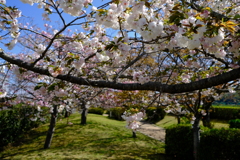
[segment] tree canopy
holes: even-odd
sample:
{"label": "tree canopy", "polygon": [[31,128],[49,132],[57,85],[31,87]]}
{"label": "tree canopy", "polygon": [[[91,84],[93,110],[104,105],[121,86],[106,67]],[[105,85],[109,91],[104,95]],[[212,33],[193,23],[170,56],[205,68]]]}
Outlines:
{"label": "tree canopy", "polygon": [[[181,93],[225,85],[226,88],[233,84],[238,84],[239,75],[239,48],[240,44],[239,37],[240,33],[239,24],[240,19],[238,1],[163,0],[115,0],[108,2],[101,1],[97,3],[92,0],[74,0],[70,1],[60,0],[23,0],[17,2],[15,6],[8,6],[7,0],[1,0],[1,41],[3,45],[0,53],[0,57],[8,67],[19,66],[18,75],[25,74],[31,75],[33,73],[76,84],[104,88],[110,88],[122,90],[147,90],[158,91],[162,93]],[[27,16],[17,7],[20,2],[27,3],[32,7],[43,11],[44,26],[36,24],[42,19],[31,19]],[[58,23],[52,20],[59,18]]]}

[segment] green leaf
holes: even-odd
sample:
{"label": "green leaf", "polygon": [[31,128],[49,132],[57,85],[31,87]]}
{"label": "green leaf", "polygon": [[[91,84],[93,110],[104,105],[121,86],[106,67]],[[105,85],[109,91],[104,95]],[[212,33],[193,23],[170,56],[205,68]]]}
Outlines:
{"label": "green leaf", "polygon": [[226,14],[230,13],[231,12],[233,8],[232,7],[228,7],[227,9],[226,7]]}
{"label": "green leaf", "polygon": [[192,55],[186,55],[182,57],[184,58],[182,59],[186,60],[192,57],[190,56]]}
{"label": "green leaf", "polygon": [[56,67],[53,65],[48,65],[48,67]]}
{"label": "green leaf", "polygon": [[69,59],[66,64],[65,66],[67,67],[67,66],[71,65],[74,59]]}
{"label": "green leaf", "polygon": [[36,86],[35,86],[34,90],[37,90],[41,88],[42,86],[43,85],[38,85]]}
{"label": "green leaf", "polygon": [[179,10],[181,6],[179,3],[175,5],[172,9],[173,10]]}
{"label": "green leaf", "polygon": [[120,3],[120,0],[113,0],[113,3],[118,4]]}
{"label": "green leaf", "polygon": [[90,33],[88,34],[92,35],[94,32],[94,30],[90,30]]}
{"label": "green leaf", "polygon": [[115,44],[116,43],[112,42],[104,48],[107,50],[111,50],[115,45]]}
{"label": "green leaf", "polygon": [[38,90],[39,89],[43,86],[44,86],[44,83],[38,83],[37,86],[35,86],[34,90]]}
{"label": "green leaf", "polygon": [[26,72],[26,70],[22,68],[19,68],[19,71],[21,75],[22,73]]}
{"label": "green leaf", "polygon": [[173,11],[171,16],[169,18],[169,23],[173,23],[177,25],[179,25],[181,20],[184,19],[185,19],[185,15],[184,14],[177,11]]}
{"label": "green leaf", "polygon": [[117,41],[117,43],[121,41],[123,38],[124,37],[119,37]]}
{"label": "green leaf", "polygon": [[147,8],[151,8],[151,4],[150,3],[146,1],[145,4],[145,5]]}
{"label": "green leaf", "polygon": [[48,87],[48,91],[52,91],[55,90],[56,83],[54,83]]}
{"label": "green leaf", "polygon": [[107,14],[108,11],[105,9],[99,9],[97,10],[99,13],[99,15],[103,15]]}
{"label": "green leaf", "polygon": [[49,62],[52,60],[47,56],[46,55],[45,59],[48,63]]}
{"label": "green leaf", "polygon": [[240,18],[240,14],[236,14],[233,19],[239,19]]}

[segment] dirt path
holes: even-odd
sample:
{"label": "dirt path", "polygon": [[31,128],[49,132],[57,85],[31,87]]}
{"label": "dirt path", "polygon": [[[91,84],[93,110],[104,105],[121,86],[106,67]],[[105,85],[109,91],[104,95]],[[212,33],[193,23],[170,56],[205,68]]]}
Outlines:
{"label": "dirt path", "polygon": [[150,124],[145,122],[141,122],[140,128],[137,129],[137,131],[150,137],[158,140],[162,142],[165,142],[165,129],[157,126],[153,124]]}

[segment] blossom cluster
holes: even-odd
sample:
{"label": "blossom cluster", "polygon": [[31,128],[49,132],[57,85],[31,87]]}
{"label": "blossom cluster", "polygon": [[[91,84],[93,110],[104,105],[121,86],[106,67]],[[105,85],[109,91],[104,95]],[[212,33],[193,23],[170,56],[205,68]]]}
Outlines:
{"label": "blossom cluster", "polygon": [[6,97],[7,93],[6,91],[0,88],[0,98],[2,98]]}
{"label": "blossom cluster", "polygon": [[133,109],[132,107],[132,109],[125,111],[122,116],[123,119],[126,120],[127,124],[126,127],[133,130],[134,132],[138,129],[137,128],[141,127],[139,125],[139,121],[142,120],[145,115],[143,112],[139,112],[138,109]]}
{"label": "blossom cluster", "polygon": [[5,6],[6,1],[4,0],[5,1],[1,1],[1,4],[4,6],[1,6],[0,17],[0,27],[3,31],[7,30],[7,34],[6,32],[4,36],[10,34],[11,40],[10,42],[5,44],[8,48],[9,50],[13,49],[13,48],[16,44],[18,40],[17,40],[20,34],[19,29],[18,18],[21,17],[21,11],[16,8],[9,7]]}
{"label": "blossom cluster", "polygon": [[130,111],[125,111],[122,116],[123,119],[126,120],[126,124],[127,123],[126,127],[133,130],[133,131],[137,131],[135,130],[140,127],[139,125],[139,121],[143,119],[144,115],[144,113],[142,112],[134,113],[128,112]]}
{"label": "blossom cluster", "polygon": [[92,4],[92,0],[70,0],[72,1],[66,0],[59,0],[58,2],[60,6],[60,8],[62,8],[64,12],[69,14],[73,16],[79,16],[85,13],[82,9],[84,8],[82,7],[87,7],[91,2]]}
{"label": "blossom cluster", "polygon": [[133,75],[133,79],[134,81],[138,81],[139,83],[143,84],[150,81],[150,79],[147,75],[146,77],[146,74],[145,74],[141,71],[137,72],[134,72]]}
{"label": "blossom cluster", "polygon": [[[154,14],[154,10],[148,10],[145,5],[144,1],[137,2],[133,0],[129,1],[122,1],[118,4],[114,3],[111,3],[108,10],[96,10],[97,13],[95,18],[96,18],[97,23],[111,28],[116,29],[124,28],[128,30],[134,29],[138,33],[145,39],[148,40],[154,39],[163,34],[163,23],[160,19],[155,17]],[[132,6],[131,9],[127,8],[128,6]]]}

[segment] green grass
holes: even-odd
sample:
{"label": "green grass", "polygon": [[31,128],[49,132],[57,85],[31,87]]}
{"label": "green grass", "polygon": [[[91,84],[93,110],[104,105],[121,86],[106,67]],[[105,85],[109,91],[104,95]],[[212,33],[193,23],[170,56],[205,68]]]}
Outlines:
{"label": "green grass", "polygon": [[165,118],[160,121],[156,123],[156,125],[161,127],[164,128],[165,128],[174,124],[177,124],[177,118],[174,116],[167,115],[164,117]]}
{"label": "green grass", "polygon": [[[177,120],[175,116],[167,115],[166,115],[163,120],[162,120],[155,124],[158,126],[165,128],[174,124],[177,124]],[[223,128],[221,127],[228,128],[229,126],[228,121],[223,120],[219,120],[213,119],[211,121],[213,124],[215,129],[216,128]],[[200,122],[200,125],[202,125],[202,122]]]}
{"label": "green grass", "polygon": [[240,107],[239,105],[213,105],[213,107],[218,107],[229,108],[236,107]]}
{"label": "green grass", "polygon": [[65,119],[58,121],[52,143],[50,149],[43,149],[47,128],[48,130],[48,123],[38,128],[32,130],[26,134],[24,138],[19,141],[17,145],[10,145],[5,148],[5,150],[0,153],[0,159],[33,159],[37,160],[48,159],[60,159],[71,160],[75,159],[84,160],[98,160],[107,159],[111,160],[115,159],[119,160],[148,159],[160,159],[164,160],[166,158],[159,158],[164,155],[164,144],[139,133],[137,133],[138,138],[132,138],[132,132],[124,127],[126,122],[120,121],[112,120],[100,115],[89,114],[87,118],[88,125],[80,125],[80,114],[72,114],[69,119],[74,125],[67,125],[67,120]]}
{"label": "green grass", "polygon": [[215,129],[216,128],[229,128],[229,124],[228,121],[224,120],[222,120],[212,119],[211,121],[213,124]]}

